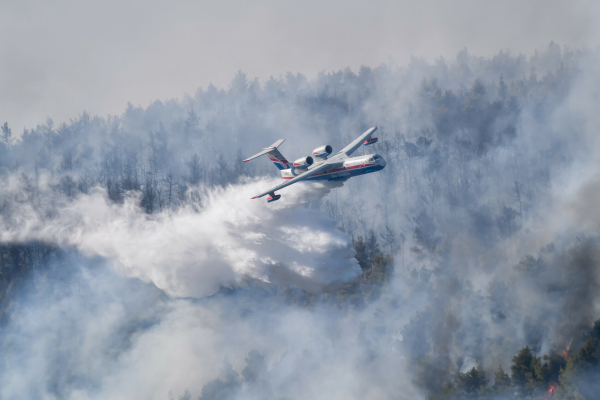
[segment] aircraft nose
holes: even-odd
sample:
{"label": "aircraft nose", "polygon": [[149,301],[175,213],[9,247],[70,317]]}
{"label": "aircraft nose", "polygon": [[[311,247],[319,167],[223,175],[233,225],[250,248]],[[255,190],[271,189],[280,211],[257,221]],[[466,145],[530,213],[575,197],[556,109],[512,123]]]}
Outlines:
{"label": "aircraft nose", "polygon": [[387,163],[386,162],[384,158],[382,157],[381,159],[380,157],[379,164],[381,167],[385,167]]}

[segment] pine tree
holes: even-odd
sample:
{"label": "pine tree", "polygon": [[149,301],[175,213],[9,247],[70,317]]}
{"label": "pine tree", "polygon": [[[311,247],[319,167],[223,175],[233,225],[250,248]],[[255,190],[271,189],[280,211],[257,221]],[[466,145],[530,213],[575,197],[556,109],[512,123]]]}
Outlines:
{"label": "pine tree", "polygon": [[197,185],[201,181],[203,173],[202,169],[202,165],[201,165],[199,156],[195,153],[190,160],[186,164],[188,168],[187,182],[191,185]]}
{"label": "pine tree", "polygon": [[493,389],[498,391],[502,391],[506,389],[511,386],[511,380],[508,374],[503,370],[502,366],[499,366],[498,370],[495,373],[495,382],[493,386],[492,387]]}
{"label": "pine tree", "polygon": [[486,386],[489,380],[485,377],[485,373],[481,367],[482,366],[473,367],[473,368],[465,373],[461,373],[459,372],[456,378],[456,386],[458,393],[462,395],[465,398],[476,398],[480,390]]}
{"label": "pine tree", "polygon": [[9,127],[7,122],[5,122],[2,126],[1,131],[2,129],[2,134],[0,137],[0,142],[4,144],[7,148],[11,146],[14,140],[14,138],[12,138],[12,131]]}
{"label": "pine tree", "polygon": [[528,375],[532,375],[532,363],[534,358],[532,353],[528,346],[527,346],[521,350],[518,355],[512,358],[513,365],[511,367],[511,371],[512,375],[511,378],[513,384],[524,389],[528,382]]}
{"label": "pine tree", "polygon": [[372,230],[370,230],[367,237],[365,244],[365,253],[368,260],[372,263],[372,259],[381,253],[378,243],[376,233]]}
{"label": "pine tree", "polygon": [[367,256],[364,242],[362,236],[358,236],[358,237],[354,243],[354,248],[356,252],[355,258],[356,258],[362,270],[367,270],[371,268],[370,263]]}
{"label": "pine tree", "polygon": [[188,117],[186,118],[184,126],[184,130],[186,135],[190,135],[194,134],[199,133],[199,124],[200,120],[196,112],[195,112],[193,106],[188,113]]}

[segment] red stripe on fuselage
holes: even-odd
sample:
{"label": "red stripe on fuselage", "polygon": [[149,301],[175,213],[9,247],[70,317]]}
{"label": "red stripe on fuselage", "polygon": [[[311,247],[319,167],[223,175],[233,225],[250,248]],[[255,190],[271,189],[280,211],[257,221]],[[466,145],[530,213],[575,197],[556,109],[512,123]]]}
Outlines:
{"label": "red stripe on fuselage", "polygon": [[[348,170],[367,167],[375,165],[376,164],[359,164],[361,165],[350,166],[327,171],[313,175],[312,177],[319,176],[323,176],[325,175],[343,171]],[[295,177],[281,177],[285,180],[286,179],[292,179]]]}
{"label": "red stripe on fuselage", "polygon": [[355,169],[360,168],[362,168],[374,165],[375,164],[360,164],[358,165],[340,168],[323,172],[324,173],[319,173],[312,176],[320,176],[332,173],[340,172],[342,171]]}

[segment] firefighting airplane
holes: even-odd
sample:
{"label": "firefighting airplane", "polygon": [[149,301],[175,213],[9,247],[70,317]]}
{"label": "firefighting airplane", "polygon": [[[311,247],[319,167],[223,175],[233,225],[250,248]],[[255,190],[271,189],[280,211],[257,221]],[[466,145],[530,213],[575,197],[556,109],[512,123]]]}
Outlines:
{"label": "firefighting airplane", "polygon": [[270,146],[242,161],[246,162],[263,155],[268,154],[270,159],[280,171],[283,179],[287,181],[251,198],[254,199],[269,195],[267,200],[269,203],[277,200],[282,196],[274,192],[297,182],[307,180],[344,181],[351,177],[365,174],[382,170],[387,163],[381,155],[372,154],[355,157],[349,156],[362,145],[371,145],[377,142],[378,138],[370,138],[378,127],[372,127],[347,146],[331,157],[332,149],[331,145],[324,145],[315,149],[312,154],[316,160],[316,164],[311,156],[303,157],[290,164],[277,148],[283,143],[285,139],[280,139]]}

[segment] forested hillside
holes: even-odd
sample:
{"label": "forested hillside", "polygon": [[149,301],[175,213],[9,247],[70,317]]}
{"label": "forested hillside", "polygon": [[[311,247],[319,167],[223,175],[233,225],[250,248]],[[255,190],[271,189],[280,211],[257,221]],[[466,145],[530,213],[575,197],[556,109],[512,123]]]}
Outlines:
{"label": "forested hillside", "polygon": [[[487,59],[461,51],[454,60],[413,60],[405,66],[383,65],[321,73],[315,80],[293,72],[261,82],[239,71],[226,89],[209,85],[179,99],[158,100],[148,105],[127,105],[122,116],[98,116],[90,109],[71,121],[52,121],[17,133],[4,114],[0,147],[0,339],[4,361],[0,366],[0,398],[18,398],[23,391],[40,398],[155,398],[204,399],[264,398],[595,399],[600,379],[600,256],[598,199],[599,53],[587,50],[571,50],[554,44],[528,57],[505,51]],[[272,204],[249,198],[280,179],[279,171],[265,158],[242,164],[243,159],[283,137],[282,153],[290,160],[310,154],[318,145],[331,144],[335,152],[374,124],[380,141],[366,150],[380,154],[388,161],[385,170],[336,185],[300,184],[281,191],[282,200]]]}

